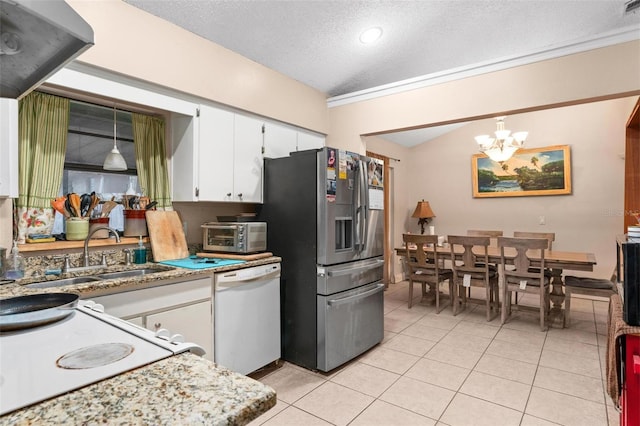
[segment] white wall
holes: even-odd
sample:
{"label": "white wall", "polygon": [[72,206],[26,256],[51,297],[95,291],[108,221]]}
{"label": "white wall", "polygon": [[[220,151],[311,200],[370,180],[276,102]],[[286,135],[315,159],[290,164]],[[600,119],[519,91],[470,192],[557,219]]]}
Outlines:
{"label": "white wall", "polygon": [[[402,157],[395,167],[406,169],[397,174],[396,185],[395,228],[396,246],[401,245],[401,235],[403,231],[419,232],[417,220],[410,217],[418,199],[428,200],[436,215],[431,223],[440,235],[463,234],[469,229],[501,229],[509,236],[514,230],[548,232],[556,232],[555,250],[594,252],[597,260],[594,276],[609,277],[615,265],[615,235],[623,233],[622,213],[623,209],[624,171],[625,125],[638,97],[625,98],[508,116],[507,127],[513,131],[524,130],[531,132],[526,144],[528,148],[556,145],[571,145],[573,195],[477,199],[472,196],[471,156],[477,152],[474,135],[492,132],[495,128],[495,120],[489,119],[472,122],[443,136],[409,149],[393,149],[383,143],[366,140],[368,149],[385,155]],[[538,225],[539,216],[545,216],[546,226]]]}
{"label": "white wall", "polygon": [[622,97],[640,94],[640,44],[639,40],[489,73],[336,107],[329,109],[329,128],[327,145],[363,153],[367,150],[361,136],[431,125],[437,125],[493,117]]}

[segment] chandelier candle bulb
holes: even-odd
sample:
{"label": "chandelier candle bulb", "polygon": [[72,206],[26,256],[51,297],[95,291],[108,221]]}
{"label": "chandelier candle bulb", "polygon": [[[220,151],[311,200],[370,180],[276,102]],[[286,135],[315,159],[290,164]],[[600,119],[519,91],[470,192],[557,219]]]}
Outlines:
{"label": "chandelier candle bulb", "polygon": [[489,157],[493,161],[501,163],[508,160],[518,149],[524,147],[524,142],[528,135],[528,132],[516,132],[511,137],[511,131],[505,129],[504,117],[497,117],[497,129],[494,133],[496,137],[493,138],[488,135],[481,135],[474,137],[479,146],[479,150]]}

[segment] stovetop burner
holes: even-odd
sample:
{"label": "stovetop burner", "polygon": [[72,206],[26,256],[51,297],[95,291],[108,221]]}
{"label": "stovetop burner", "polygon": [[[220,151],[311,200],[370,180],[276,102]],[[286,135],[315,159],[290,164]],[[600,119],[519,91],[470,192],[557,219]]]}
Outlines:
{"label": "stovetop burner", "polygon": [[118,361],[130,355],[134,350],[133,345],[122,343],[104,343],[81,348],[70,352],[59,358],[56,364],[59,368],[74,369],[84,369],[104,366]]}

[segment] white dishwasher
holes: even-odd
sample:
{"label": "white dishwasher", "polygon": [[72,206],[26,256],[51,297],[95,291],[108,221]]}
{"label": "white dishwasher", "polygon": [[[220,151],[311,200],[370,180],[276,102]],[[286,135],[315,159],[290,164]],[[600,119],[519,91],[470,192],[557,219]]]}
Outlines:
{"label": "white dishwasher", "polygon": [[280,358],[281,354],[280,311],[280,264],[276,263],[215,274],[214,317],[214,362],[242,374],[248,374]]}

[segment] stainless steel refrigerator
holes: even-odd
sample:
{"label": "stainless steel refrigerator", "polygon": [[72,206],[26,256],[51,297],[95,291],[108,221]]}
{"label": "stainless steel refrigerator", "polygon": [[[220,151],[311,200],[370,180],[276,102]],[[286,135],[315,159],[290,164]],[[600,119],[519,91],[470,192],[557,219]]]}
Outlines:
{"label": "stainless steel refrigerator", "polygon": [[380,342],[383,337],[383,236],[384,230],[382,161],[342,150],[326,147],[322,149],[291,153],[289,157],[264,160],[264,202],[259,211],[259,220],[268,222],[267,249],[282,258],[281,292],[282,358],[288,361],[310,369],[329,371],[352,359]]}

